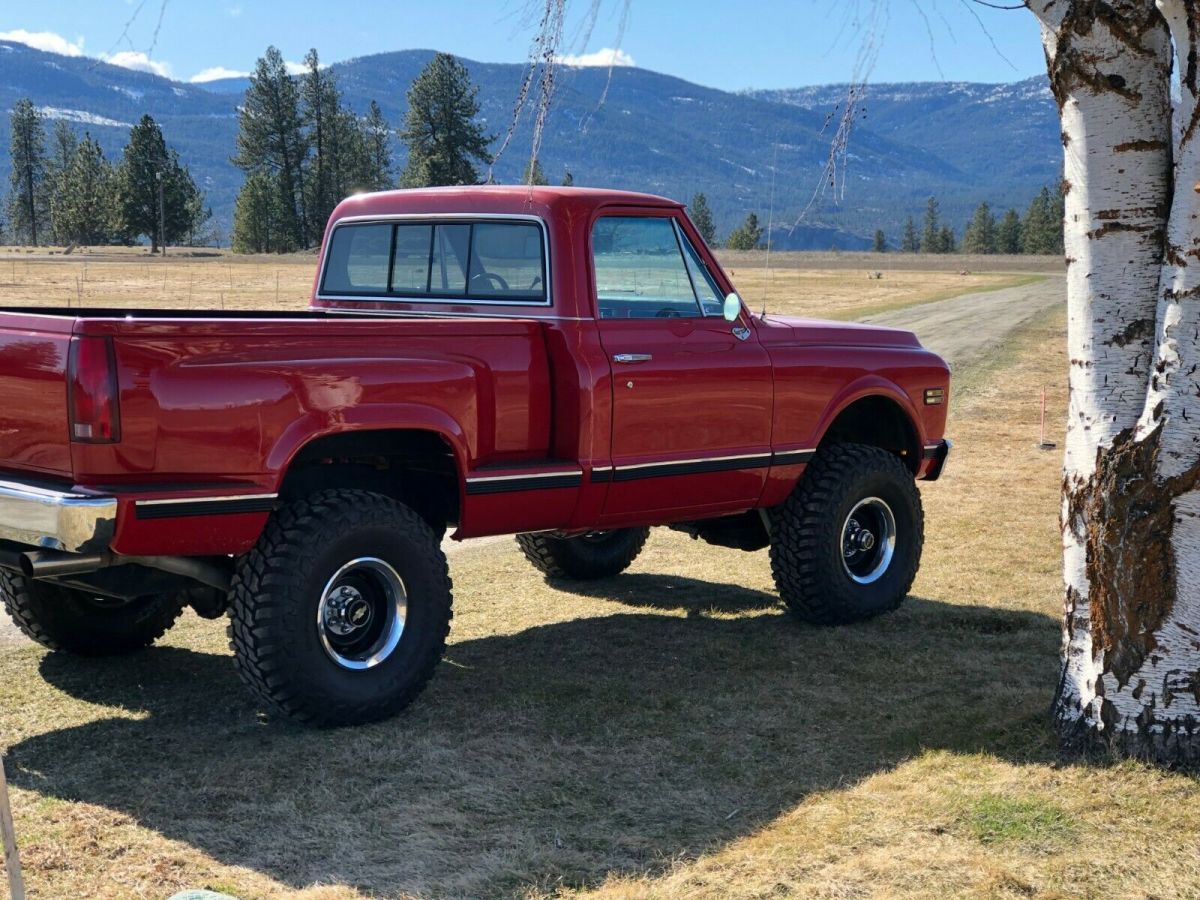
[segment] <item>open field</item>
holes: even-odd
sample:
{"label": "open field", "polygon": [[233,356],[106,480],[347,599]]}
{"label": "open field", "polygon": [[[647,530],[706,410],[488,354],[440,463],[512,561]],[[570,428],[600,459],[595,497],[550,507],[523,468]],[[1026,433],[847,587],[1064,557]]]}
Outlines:
{"label": "open field", "polygon": [[[309,301],[316,263],[316,255],[240,256],[222,251],[169,251],[167,259],[150,258],[144,248],[109,248],[64,255],[56,251],[0,248],[0,305],[34,305],[132,308],[148,306],[187,309],[304,309]],[[1061,261],[1051,270],[1041,258],[847,254],[772,253],[770,270],[764,266],[765,254],[720,251],[718,255],[750,307],[784,314],[849,319],[970,293],[1027,284],[1061,271]],[[970,268],[973,263],[994,268]]]}
{"label": "open field", "polygon": [[896,613],[863,625],[827,631],[798,625],[778,608],[765,555],[719,549],[659,528],[629,574],[581,587],[543,582],[507,540],[464,545],[452,555],[457,612],[446,661],[427,693],[398,720],[362,729],[314,733],[260,715],[233,672],[220,626],[188,614],[160,646],[126,660],[88,661],[45,654],[29,643],[0,643],[0,744],[9,747],[17,824],[32,897],[161,897],[185,886],[209,886],[247,897],[748,897],[1200,897],[1200,781],[1138,765],[1062,764],[1046,721],[1057,674],[1060,598],[1057,517],[1060,453],[1036,451],[1039,390],[1046,386],[1056,441],[1065,412],[1064,313],[1057,306],[1027,320],[1016,334],[958,366],[950,432],[957,445],[945,478],[922,489],[928,517],[926,560],[909,601]]}

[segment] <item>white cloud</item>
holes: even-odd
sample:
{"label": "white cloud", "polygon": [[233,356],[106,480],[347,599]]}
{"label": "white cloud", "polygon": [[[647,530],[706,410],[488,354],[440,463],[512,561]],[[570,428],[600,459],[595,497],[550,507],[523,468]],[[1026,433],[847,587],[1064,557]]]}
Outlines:
{"label": "white cloud", "polygon": [[635,67],[636,63],[632,56],[618,48],[602,48],[594,52],[577,55],[565,55],[558,58],[559,63],[567,66],[590,67],[602,66]]}
{"label": "white cloud", "polygon": [[24,44],[38,50],[67,56],[76,57],[83,55],[83,38],[73,42],[56,33],[47,31],[39,32],[32,32],[22,29],[16,29],[10,31],[0,32],[0,39]]}
{"label": "white cloud", "polygon": [[104,55],[100,57],[107,63],[132,70],[150,73],[166,78],[172,77],[170,67],[167,63],[151,59],[146,53],[139,51],[122,51],[111,55]]}
{"label": "white cloud", "polygon": [[235,5],[227,8],[226,11],[227,15],[232,18],[237,18],[241,16],[243,12],[243,7]]}
{"label": "white cloud", "polygon": [[236,78],[246,78],[251,74],[250,72],[231,69],[221,66],[214,66],[203,70],[192,76],[189,80],[192,83],[202,83],[209,82],[221,79]]}
{"label": "white cloud", "polygon": [[[290,75],[301,75],[308,71],[308,67],[303,62],[285,61],[286,72]],[[321,69],[327,68],[327,64],[319,64]]]}

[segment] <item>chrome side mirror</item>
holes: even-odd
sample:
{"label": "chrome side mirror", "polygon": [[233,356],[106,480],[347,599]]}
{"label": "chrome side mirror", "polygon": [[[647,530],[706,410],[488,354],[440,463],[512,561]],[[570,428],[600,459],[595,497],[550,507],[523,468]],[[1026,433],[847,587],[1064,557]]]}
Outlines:
{"label": "chrome side mirror", "polygon": [[723,316],[726,321],[730,322],[734,322],[739,319],[741,312],[741,300],[738,294],[735,292],[727,295],[724,301],[723,310]]}

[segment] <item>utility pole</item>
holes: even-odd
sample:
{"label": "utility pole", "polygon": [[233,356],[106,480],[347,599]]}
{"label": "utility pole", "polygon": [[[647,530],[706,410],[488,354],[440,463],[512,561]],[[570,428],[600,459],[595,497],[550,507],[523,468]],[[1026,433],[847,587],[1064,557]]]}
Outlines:
{"label": "utility pole", "polygon": [[156,174],[156,178],[158,186],[159,238],[159,250],[161,255],[165,257],[165,224],[163,171],[159,170]]}

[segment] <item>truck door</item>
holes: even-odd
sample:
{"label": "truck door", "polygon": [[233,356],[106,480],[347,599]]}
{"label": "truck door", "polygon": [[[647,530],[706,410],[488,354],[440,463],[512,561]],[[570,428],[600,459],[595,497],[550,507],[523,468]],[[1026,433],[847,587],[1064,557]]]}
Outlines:
{"label": "truck door", "polygon": [[761,493],[770,462],[773,387],[769,357],[746,322],[730,323],[722,317],[722,293],[670,210],[623,211],[597,218],[592,233],[596,304],[601,342],[610,360],[613,397],[611,469],[594,473],[593,478],[611,479],[603,514],[606,521],[636,518],[639,513],[671,510],[715,513],[754,505]]}

